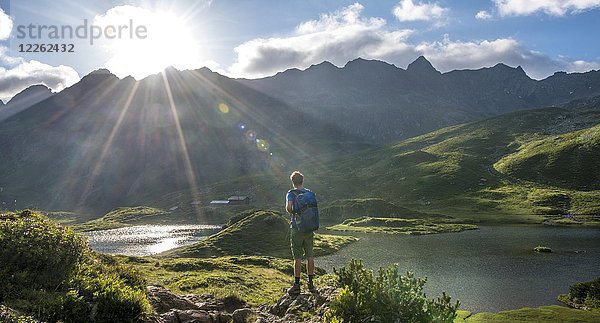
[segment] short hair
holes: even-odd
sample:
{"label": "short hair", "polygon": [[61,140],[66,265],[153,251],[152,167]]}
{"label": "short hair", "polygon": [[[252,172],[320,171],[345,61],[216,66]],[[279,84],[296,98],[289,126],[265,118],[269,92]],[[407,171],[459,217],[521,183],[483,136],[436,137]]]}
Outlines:
{"label": "short hair", "polygon": [[295,171],[290,175],[290,179],[295,187],[303,185],[303,183],[304,175],[298,171]]}

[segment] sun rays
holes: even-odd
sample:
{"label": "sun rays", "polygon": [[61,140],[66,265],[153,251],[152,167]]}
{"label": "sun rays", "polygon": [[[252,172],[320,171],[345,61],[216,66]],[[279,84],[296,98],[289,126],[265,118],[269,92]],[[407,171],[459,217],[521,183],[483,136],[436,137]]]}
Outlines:
{"label": "sun rays", "polygon": [[[195,198],[199,196],[199,191],[196,179],[196,175],[190,157],[187,144],[181,125],[178,112],[174,100],[170,84],[167,76],[165,72],[161,73],[161,74],[165,89],[169,102],[170,108],[176,127],[178,142],[183,153],[182,159],[183,158],[185,165],[185,171],[192,197]],[[197,215],[201,215],[201,205],[197,204],[193,204]]]}
{"label": "sun rays", "polygon": [[107,155],[112,147],[115,136],[119,130],[124,119],[131,105],[133,99],[137,91],[139,85],[136,81],[133,86],[122,109],[116,122],[113,126],[111,131],[102,149],[101,155],[96,162],[81,198],[82,202],[86,201],[93,190],[93,185],[96,179],[101,172]]}
{"label": "sun rays", "polygon": [[[98,96],[91,97],[84,118],[94,111],[99,111],[94,120],[87,120],[97,131],[90,136],[78,140],[91,142],[86,152],[78,151],[79,161],[71,166],[81,175],[84,185],[73,183],[73,191],[77,193],[79,207],[85,208],[102,197],[96,194],[113,186],[112,192],[121,192],[117,201],[114,194],[110,196],[116,204],[126,201],[144,201],[149,197],[155,199],[171,192],[187,192],[179,198],[171,201],[169,207],[186,205],[199,218],[205,217],[206,207],[204,203],[215,182],[235,180],[240,176],[249,176],[247,184],[242,180],[237,186],[251,194],[255,176],[263,177],[268,182],[285,182],[289,171],[307,163],[311,173],[326,172],[327,168],[319,162],[311,161],[311,143],[299,141],[294,134],[304,130],[301,122],[279,122],[282,118],[288,121],[292,108],[248,87],[234,80],[202,70],[180,71],[169,68],[159,74],[139,81],[108,76],[114,83],[96,82],[97,87],[87,90],[96,91]],[[158,190],[149,185],[165,185]],[[152,195],[157,191],[163,192],[159,196]],[[74,105],[86,104],[82,101]]]}

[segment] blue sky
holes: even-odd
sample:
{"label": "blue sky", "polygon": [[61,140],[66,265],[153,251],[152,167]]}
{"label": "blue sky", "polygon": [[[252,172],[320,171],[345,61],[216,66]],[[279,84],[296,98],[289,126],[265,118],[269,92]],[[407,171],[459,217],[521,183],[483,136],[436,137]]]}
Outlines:
{"label": "blue sky", "polygon": [[[58,91],[93,70],[106,67],[121,77],[131,74],[138,79],[159,71],[169,65],[184,69],[206,66],[227,76],[252,78],[266,76],[292,67],[303,68],[327,60],[339,66],[357,57],[385,60],[403,68],[420,55],[424,55],[441,71],[489,66],[502,62],[512,66],[521,65],[530,76],[537,79],[545,78],[556,71],[580,72],[600,68],[600,43],[596,34],[600,27],[600,0],[470,0],[460,1],[438,0],[321,1],[311,0],[277,1],[189,0],[151,1],[135,0],[75,1],[71,0],[41,1],[37,0],[17,1],[0,0],[0,6],[4,12],[0,17],[0,99],[5,101],[28,85],[41,82]],[[88,39],[50,39],[47,34],[43,39],[17,38],[17,27],[30,25],[80,26],[85,19],[103,28],[111,24],[118,25],[131,20],[147,27],[148,38],[114,40],[101,37],[91,46]],[[19,45],[36,43],[72,43],[75,47],[75,53],[19,53]]]}

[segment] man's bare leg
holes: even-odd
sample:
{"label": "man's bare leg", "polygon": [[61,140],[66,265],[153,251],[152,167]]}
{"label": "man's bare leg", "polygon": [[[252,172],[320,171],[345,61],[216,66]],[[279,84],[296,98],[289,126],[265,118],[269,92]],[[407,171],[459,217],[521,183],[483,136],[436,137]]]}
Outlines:
{"label": "man's bare leg", "polygon": [[312,257],[307,257],[307,274],[310,275],[314,275],[314,258]]}
{"label": "man's bare leg", "polygon": [[[301,275],[302,260],[300,259],[295,259],[294,262],[294,276],[296,277],[300,277]],[[313,262],[313,267],[314,267],[314,263]],[[314,268],[313,269],[314,272]]]}

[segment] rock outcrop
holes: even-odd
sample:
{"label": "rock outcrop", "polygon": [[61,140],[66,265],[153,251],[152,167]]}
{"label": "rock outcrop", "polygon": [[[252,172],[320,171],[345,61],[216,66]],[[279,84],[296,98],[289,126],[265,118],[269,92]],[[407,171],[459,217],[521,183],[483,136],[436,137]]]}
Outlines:
{"label": "rock outcrop", "polygon": [[328,286],[320,288],[314,293],[305,292],[295,296],[284,294],[275,305],[263,305],[256,307],[250,307],[243,301],[233,297],[217,300],[211,294],[178,296],[163,287],[149,286],[147,290],[149,299],[154,308],[155,313],[143,321],[147,323],[223,323],[229,322],[240,323],[253,322],[257,323],[310,322],[321,322],[323,316],[327,310],[330,302],[337,296],[337,289]]}
{"label": "rock outcrop", "polygon": [[281,297],[275,305],[269,306],[263,306],[256,312],[257,316],[256,323],[262,323],[271,322],[275,323],[292,322],[322,322],[322,317],[328,309],[330,303],[337,295],[338,291],[332,287],[327,286],[318,289],[316,293],[310,293],[306,292],[296,296],[286,294]]}
{"label": "rock outcrop", "polygon": [[[251,311],[244,302],[234,297],[228,297],[221,300],[216,300],[212,294],[179,296],[162,287],[154,286],[148,286],[147,293],[149,299],[156,313],[147,318],[144,322],[161,323],[227,323],[232,321],[236,323],[246,322],[244,312]],[[237,312],[242,308],[243,312]]]}

